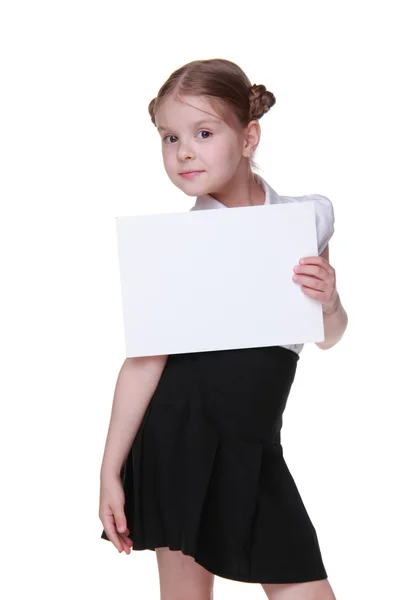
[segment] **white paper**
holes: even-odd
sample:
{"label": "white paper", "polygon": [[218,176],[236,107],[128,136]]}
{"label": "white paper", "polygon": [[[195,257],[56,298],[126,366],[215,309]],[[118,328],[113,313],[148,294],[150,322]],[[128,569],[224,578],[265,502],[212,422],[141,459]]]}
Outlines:
{"label": "white paper", "polygon": [[322,308],[320,302],[305,295],[299,284],[292,281],[293,269],[301,257],[318,255],[314,200],[298,203],[230,208],[226,210],[204,210],[179,213],[120,217],[116,219],[126,350],[127,357],[268,346],[323,341],[324,337]]}

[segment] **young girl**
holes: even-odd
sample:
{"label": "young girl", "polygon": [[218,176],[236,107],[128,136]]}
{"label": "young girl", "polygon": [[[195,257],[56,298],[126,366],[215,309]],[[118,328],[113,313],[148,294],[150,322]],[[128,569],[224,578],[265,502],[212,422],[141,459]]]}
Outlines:
{"label": "young girl", "polygon": [[[213,597],[214,575],[244,582],[260,583],[269,600],[334,599],[320,552],[317,535],[283,457],[281,437],[282,418],[303,344],[292,345],[190,353],[125,359],[118,377],[101,471],[99,516],[104,527],[101,537],[112,542],[119,551],[151,549],[156,551],[162,600],[206,600]],[[334,215],[329,198],[315,194],[301,197],[279,196],[264,179],[253,172],[253,155],[261,138],[259,120],[275,103],[275,96],[262,85],[252,85],[243,71],[231,61],[217,59],[191,62],[172,73],[148,108],[160,136],[165,169],[172,182],[188,196],[197,197],[192,210],[227,208],[315,200],[319,256],[306,257],[294,266],[293,279],[306,295],[321,302],[324,318],[325,341],[317,344],[323,350],[339,342],[347,326],[347,317],[336,288],[335,269],[329,264],[328,243],[333,231]],[[225,307],[216,305],[215,309],[223,316]]]}

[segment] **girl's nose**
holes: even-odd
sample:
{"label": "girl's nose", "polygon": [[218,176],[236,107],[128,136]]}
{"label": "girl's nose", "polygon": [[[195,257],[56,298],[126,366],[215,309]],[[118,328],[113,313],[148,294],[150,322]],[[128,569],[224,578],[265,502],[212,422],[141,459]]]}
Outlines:
{"label": "girl's nose", "polygon": [[178,154],[178,159],[183,161],[187,159],[192,159],[196,156],[193,149],[190,145],[181,143],[179,146],[177,156]]}

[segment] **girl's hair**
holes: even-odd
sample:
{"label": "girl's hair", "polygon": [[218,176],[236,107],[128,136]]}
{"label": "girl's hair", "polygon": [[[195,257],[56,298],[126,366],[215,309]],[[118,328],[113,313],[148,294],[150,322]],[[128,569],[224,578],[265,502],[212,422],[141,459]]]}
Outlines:
{"label": "girl's hair", "polygon": [[250,121],[260,119],[276,102],[275,96],[261,84],[252,84],[244,72],[236,63],[223,59],[194,60],[173,72],[161,87],[156,97],[149,103],[148,110],[152,121],[155,126],[155,114],[157,109],[166,97],[174,93],[177,97],[186,96],[205,96],[216,111],[226,122],[235,126],[231,119],[232,115],[241,126],[246,127]]}

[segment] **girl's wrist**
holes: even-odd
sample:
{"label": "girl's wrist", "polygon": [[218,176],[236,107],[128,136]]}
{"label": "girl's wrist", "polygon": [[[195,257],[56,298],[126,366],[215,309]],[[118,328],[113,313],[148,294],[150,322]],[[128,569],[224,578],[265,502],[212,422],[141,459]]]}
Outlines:
{"label": "girl's wrist", "polygon": [[339,295],[336,292],[336,296],[333,302],[328,305],[323,305],[323,311],[324,315],[331,315],[337,312],[341,304]]}
{"label": "girl's wrist", "polygon": [[100,480],[106,480],[120,478],[120,475],[121,469],[114,465],[111,465],[103,464],[100,471]]}

